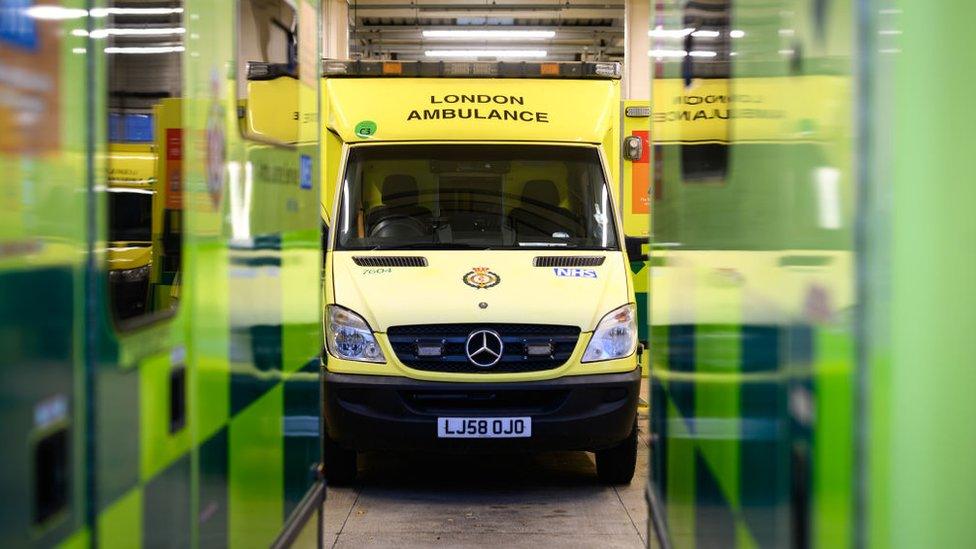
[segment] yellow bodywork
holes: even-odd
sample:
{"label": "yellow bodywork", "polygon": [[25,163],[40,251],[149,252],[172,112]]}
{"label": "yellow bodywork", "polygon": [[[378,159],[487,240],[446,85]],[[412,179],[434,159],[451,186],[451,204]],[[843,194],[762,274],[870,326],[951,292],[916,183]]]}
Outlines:
{"label": "yellow bodywork", "polygon": [[[412,78],[325,78],[321,87],[325,130],[322,142],[322,187],[323,219],[330,220],[340,167],[345,156],[344,146],[359,143],[406,142],[519,142],[537,144],[589,144],[599,146],[603,154],[610,189],[619,204],[617,183],[621,172],[620,145],[620,86],[617,80],[576,80]],[[464,110],[465,119],[455,116],[445,120],[443,112]],[[374,129],[369,135],[357,134],[357,129],[371,124]]]}
{"label": "yellow bodywork", "polygon": [[151,190],[156,181],[156,168],[157,156],[151,144],[140,144],[112,143],[109,148],[108,169],[108,185],[114,187],[145,188]]}
{"label": "yellow bodywork", "polygon": [[248,81],[246,100],[241,101],[242,113],[241,125],[243,133],[254,141],[277,144],[289,144],[313,142],[318,128],[317,114],[313,108],[315,104],[315,92],[307,86],[301,84],[297,79],[289,77],[281,77],[270,80]]}
{"label": "yellow bodywork", "polygon": [[131,245],[127,242],[112,242],[108,250],[108,265],[110,270],[128,270],[149,265],[152,259],[152,248],[140,242],[141,245]]}
{"label": "yellow bodywork", "polygon": [[687,87],[682,79],[655,79],[652,86],[654,101],[651,117],[655,144],[737,143],[824,139],[826,133],[838,129],[818,127],[818,123],[831,119],[828,113],[835,112],[838,101],[846,100],[850,84],[848,79],[836,76],[808,75],[785,79],[781,77],[738,78],[733,85],[730,79],[696,79]]}
{"label": "yellow bodywork", "polygon": [[[428,79],[406,78],[363,79],[325,78],[322,92],[327,106],[325,124],[346,143],[376,140],[387,141],[442,140],[467,141],[548,141],[590,143],[603,143],[609,133],[617,130],[619,101],[619,80],[451,79]],[[375,122],[375,131],[368,135],[357,134],[356,126],[365,121]]]}
{"label": "yellow bodywork", "polygon": [[625,235],[632,236],[648,237],[650,230],[650,195],[649,191],[651,159],[654,153],[650,149],[648,116],[643,113],[638,116],[627,114],[628,109],[640,109],[649,110],[649,100],[626,100],[622,105],[623,116],[622,121],[622,139],[633,137],[641,139],[642,147],[642,157],[633,161],[622,162],[617,193],[617,202],[624,225]]}
{"label": "yellow bodywork", "polygon": [[[340,305],[361,314],[375,332],[386,359],[384,365],[345,360],[329,355],[327,369],[339,373],[400,376],[433,381],[532,381],[576,375],[632,371],[637,365],[636,354],[623,359],[583,364],[580,360],[593,331],[606,313],[635,299],[624,251],[455,250],[413,251],[408,255],[423,255],[429,261],[426,268],[356,266],[352,257],[390,253],[330,250],[326,259],[325,303]],[[611,80],[451,79],[387,78],[326,79],[322,88],[325,116],[323,147],[323,218],[334,219],[334,199],[349,146],[379,146],[385,143],[514,143],[595,147],[600,150],[610,192],[616,195],[620,166],[620,82]],[[464,322],[561,324],[578,326],[583,331],[571,358],[560,369],[521,373],[458,374],[410,369],[398,361],[384,333],[389,326]],[[552,268],[533,267],[533,258],[539,255],[600,255],[606,258],[594,278],[555,277]],[[467,286],[462,278],[476,267],[488,267],[501,281],[490,289]],[[616,227],[623,227],[615,211]]]}
{"label": "yellow bodywork", "polygon": [[[326,303],[338,304],[362,315],[378,335],[388,364],[372,364],[343,360],[330,356],[328,368],[337,372],[383,375],[400,375],[429,380],[507,381],[549,379],[561,376],[629,371],[635,367],[635,358],[584,364],[579,361],[591,333],[605,313],[634,300],[623,252],[585,253],[607,257],[602,266],[596,267],[597,279],[554,277],[552,269],[533,267],[532,260],[540,251],[467,251],[445,250],[418,252],[429,260],[426,268],[381,268],[359,267],[351,260],[355,256],[390,254],[378,252],[339,251],[328,253],[327,265]],[[398,362],[383,335],[389,326],[431,323],[469,323],[524,323],[576,325],[583,333],[572,357],[563,367],[553,370],[515,374],[452,374],[414,370]],[[475,267],[487,267],[500,278],[499,285],[484,289],[472,288],[464,283],[463,277]],[[576,255],[570,252],[545,253],[545,255]],[[488,305],[483,309],[478,305],[483,302]]]}

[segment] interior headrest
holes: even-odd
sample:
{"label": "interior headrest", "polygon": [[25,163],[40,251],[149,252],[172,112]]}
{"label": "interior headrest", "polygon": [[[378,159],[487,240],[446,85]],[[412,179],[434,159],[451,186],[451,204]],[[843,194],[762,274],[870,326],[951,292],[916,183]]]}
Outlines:
{"label": "interior headrest", "polygon": [[419,188],[416,180],[413,176],[406,174],[391,174],[384,179],[381,191],[383,204],[388,204],[393,201],[406,199],[408,198],[416,200],[419,195]]}
{"label": "interior headrest", "polygon": [[528,181],[524,184],[521,198],[523,206],[527,205],[542,206],[557,206],[560,202],[560,194],[558,188],[552,180],[537,179]]}

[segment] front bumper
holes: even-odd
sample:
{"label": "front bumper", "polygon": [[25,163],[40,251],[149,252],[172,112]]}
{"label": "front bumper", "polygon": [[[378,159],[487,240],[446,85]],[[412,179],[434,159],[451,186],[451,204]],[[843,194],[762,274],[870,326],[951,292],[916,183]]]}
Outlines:
{"label": "front bumper", "polygon": [[[423,381],[401,377],[340,374],[328,372],[324,375],[324,416],[328,436],[341,446],[355,450],[395,450],[467,453],[522,452],[557,450],[598,450],[612,446],[628,437],[634,424],[640,388],[640,367],[629,372],[561,377],[556,379],[525,382],[461,383]],[[511,416],[532,416],[532,438],[504,439],[438,439],[437,434],[437,417],[506,417]]]}

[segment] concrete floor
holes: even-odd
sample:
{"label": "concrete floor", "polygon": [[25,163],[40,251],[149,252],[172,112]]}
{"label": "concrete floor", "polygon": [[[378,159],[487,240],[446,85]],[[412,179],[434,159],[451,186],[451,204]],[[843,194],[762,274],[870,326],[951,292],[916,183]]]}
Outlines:
{"label": "concrete floor", "polygon": [[368,454],[360,458],[360,480],[355,487],[330,487],[327,494],[324,540],[333,547],[426,547],[434,544],[453,547],[614,547],[629,548],[645,546],[646,506],[643,494],[648,468],[647,420],[641,417],[637,473],[630,486],[613,488],[598,484],[592,453],[566,452],[524,456],[433,457]]}

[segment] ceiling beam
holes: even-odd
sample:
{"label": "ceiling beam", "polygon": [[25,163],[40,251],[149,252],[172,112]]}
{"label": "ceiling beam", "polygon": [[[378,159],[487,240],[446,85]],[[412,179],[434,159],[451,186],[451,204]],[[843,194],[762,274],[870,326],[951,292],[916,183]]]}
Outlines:
{"label": "ceiling beam", "polygon": [[550,53],[556,53],[571,54],[583,52],[618,52],[623,55],[623,46],[599,45],[592,44],[586,45],[579,45],[513,46],[483,48],[479,46],[463,45],[448,48],[437,46],[415,44],[379,43],[372,43],[365,45],[350,45],[350,50],[361,51],[368,49],[376,51],[393,52],[401,53],[406,52],[422,53],[428,50],[488,49],[495,50],[501,49],[506,50],[537,49],[545,50]]}
{"label": "ceiling beam", "polygon": [[624,33],[624,27],[606,26],[566,25],[486,25],[418,24],[410,22],[410,24],[398,25],[394,24],[374,25],[360,25],[350,29],[351,33],[358,31],[401,32],[431,30],[554,30],[557,34],[568,33],[587,32]]}
{"label": "ceiling beam", "polygon": [[538,11],[600,10],[624,10],[625,3],[620,0],[602,2],[590,0],[577,1],[567,0],[556,2],[547,2],[536,0],[506,0],[502,2],[488,3],[482,0],[468,1],[460,0],[426,0],[419,2],[408,1],[398,2],[387,0],[346,0],[350,9],[371,10],[409,9],[426,11],[435,10],[467,11],[474,10],[497,11],[516,11],[533,10]]}

